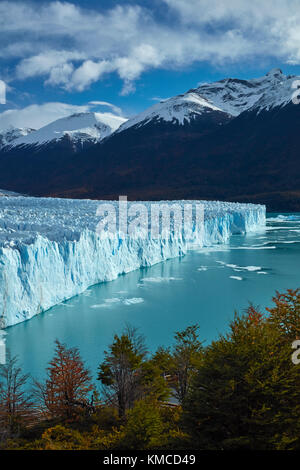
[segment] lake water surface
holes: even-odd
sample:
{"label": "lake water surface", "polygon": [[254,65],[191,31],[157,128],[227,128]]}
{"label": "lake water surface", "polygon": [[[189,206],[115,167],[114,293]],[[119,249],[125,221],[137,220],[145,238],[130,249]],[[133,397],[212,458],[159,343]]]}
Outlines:
{"label": "lake water surface", "polygon": [[98,364],[103,358],[103,352],[111,341],[115,333],[120,333],[127,323],[137,327],[146,336],[148,348],[152,351],[160,345],[172,345],[173,333],[195,323],[199,323],[202,340],[208,343],[226,331],[235,311],[243,311],[250,302],[263,307],[270,306],[272,297],[276,289],[282,291],[288,288],[300,287],[300,214],[269,214],[266,228],[255,233],[232,236],[229,244],[208,249],[191,251],[182,259],[175,259],[121,276],[114,281],[93,286],[84,293],[67,301],[28,321],[6,329],[6,343],[13,355],[18,355],[24,371],[36,378],[42,378],[46,366],[53,354],[54,342],[56,338],[70,346],[76,346],[95,376]]}

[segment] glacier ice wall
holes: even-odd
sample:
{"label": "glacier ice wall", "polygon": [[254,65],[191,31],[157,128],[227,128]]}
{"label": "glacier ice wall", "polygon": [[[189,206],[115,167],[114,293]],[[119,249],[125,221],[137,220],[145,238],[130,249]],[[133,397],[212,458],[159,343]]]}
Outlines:
{"label": "glacier ice wall", "polygon": [[[57,304],[82,292],[93,284],[114,279],[119,275],[146,266],[150,266],[161,261],[184,255],[189,248],[189,242],[184,237],[173,234],[167,239],[153,239],[149,234],[146,238],[136,239],[127,236],[122,238],[117,234],[111,239],[102,239],[95,229],[99,220],[96,214],[100,201],[21,197],[1,197],[0,202],[0,319],[2,328],[24,321]],[[204,229],[193,224],[193,243],[200,247],[226,243],[232,234],[256,230],[265,224],[265,206],[260,205],[200,201],[204,206]],[[182,205],[189,201],[175,201]],[[116,209],[119,203],[113,202]],[[148,206],[154,203],[146,202]]]}

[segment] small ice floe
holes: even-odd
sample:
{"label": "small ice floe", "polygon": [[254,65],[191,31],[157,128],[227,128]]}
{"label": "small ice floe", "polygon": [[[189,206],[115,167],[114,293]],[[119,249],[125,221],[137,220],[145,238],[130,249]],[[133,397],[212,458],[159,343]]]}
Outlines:
{"label": "small ice floe", "polygon": [[262,268],[258,266],[240,266],[233,264],[228,264],[222,261],[218,261],[216,262],[224,266],[232,269],[235,271],[261,271]]}
{"label": "small ice floe", "polygon": [[118,305],[125,305],[127,306],[144,302],[144,298],[127,298],[123,299],[119,298],[107,298],[109,299],[104,299],[104,302],[100,304],[94,304],[89,307],[95,309],[105,308],[109,308]]}
{"label": "small ice floe", "polygon": [[270,231],[285,230],[290,231],[293,229],[298,229],[299,226],[295,226],[291,227],[287,226],[266,226],[263,230]]}
{"label": "small ice floe", "polygon": [[267,218],[267,222],[289,222],[300,221],[300,219],[299,215],[277,215],[279,216]]}
{"label": "small ice floe", "polygon": [[122,300],[119,298],[107,298],[109,299],[105,299],[104,302],[108,304],[114,304],[119,302]]}
{"label": "small ice floe", "polygon": [[144,302],[144,299],[142,298],[127,298],[129,299],[125,299],[124,298],[123,303],[128,306],[130,305],[137,304]]}
{"label": "small ice floe", "polygon": [[258,266],[247,266],[245,267],[241,267],[241,269],[249,271],[260,271],[262,268]]}
{"label": "small ice floe", "polygon": [[276,249],[276,246],[272,245],[273,246],[267,246],[267,244],[263,244],[261,245],[243,246],[235,247],[231,247],[231,250],[261,250],[272,249]]}
{"label": "small ice floe", "polygon": [[100,304],[94,304],[89,307],[91,308],[106,308],[114,305],[121,302],[121,299],[119,298],[106,298],[108,299],[104,299],[104,303]]}
{"label": "small ice floe", "polygon": [[221,245],[214,245],[210,247],[204,247],[198,250],[196,250],[196,253],[207,255],[211,253],[218,252],[229,252],[232,248],[232,247]]}
{"label": "small ice floe", "polygon": [[89,307],[93,309],[106,308],[110,307],[111,304],[107,303],[104,303],[100,304],[94,304]]}
{"label": "small ice floe", "polygon": [[178,281],[182,280],[182,278],[170,277],[149,277],[147,278],[142,278],[141,281],[143,282],[147,282],[158,283],[174,281]]}
{"label": "small ice floe", "polygon": [[241,281],[244,279],[242,277],[236,276],[229,276],[230,278],[236,280]]}

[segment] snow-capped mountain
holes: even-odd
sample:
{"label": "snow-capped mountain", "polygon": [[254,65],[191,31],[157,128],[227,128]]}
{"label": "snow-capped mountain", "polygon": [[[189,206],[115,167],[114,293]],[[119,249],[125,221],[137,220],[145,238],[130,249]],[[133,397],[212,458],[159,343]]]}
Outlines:
{"label": "snow-capped mountain", "polygon": [[247,80],[233,79],[230,78],[212,83],[201,84],[198,88],[192,89],[184,94],[164,100],[158,103],[130,119],[118,129],[118,133],[132,127],[137,128],[155,122],[157,123],[163,121],[175,124],[182,125],[189,123],[194,119],[201,115],[215,111],[221,112],[231,116],[235,117],[248,110],[255,110],[258,112],[262,110],[268,110],[277,106],[285,105],[291,102],[293,92],[292,85],[297,78],[296,76],[285,76],[280,69],[273,69],[261,78]]}
{"label": "snow-capped mountain", "polygon": [[109,113],[97,113],[90,112],[86,113],[79,113],[71,115],[67,117],[61,118],[41,128],[33,133],[20,137],[12,141],[11,145],[15,146],[24,145],[42,145],[54,141],[58,141],[67,136],[74,142],[79,143],[89,142],[94,143],[101,141],[119,128],[126,120],[125,118]]}
{"label": "snow-capped mountain", "polygon": [[24,196],[20,194],[12,191],[9,191],[0,189],[0,197],[21,197],[21,196],[23,197]]}
{"label": "snow-capped mountain", "polygon": [[10,128],[4,130],[0,130],[0,148],[11,144],[18,139],[28,135],[36,130],[29,128],[20,128],[8,127]]}
{"label": "snow-capped mountain", "polygon": [[286,76],[278,69],[273,69],[263,77],[246,80],[229,78],[213,83],[203,83],[181,95],[160,102],[129,120],[111,115],[87,113],[63,118],[41,129],[14,141],[14,145],[0,151],[0,187],[29,195],[100,199],[114,199],[125,193],[129,199],[212,199],[267,203],[272,210],[300,211],[300,172],[299,145],[300,107],[291,102],[295,92],[294,86],[300,77]]}
{"label": "snow-capped mountain", "polygon": [[239,116],[243,111],[254,110],[258,111],[267,110],[290,103],[292,99],[293,90],[292,85],[297,78],[296,76],[285,76],[280,69],[273,69],[261,78],[247,80],[233,79],[226,79],[210,84],[202,84],[194,91],[219,108],[233,116]]}
{"label": "snow-capped mountain", "polygon": [[151,122],[158,122],[163,121],[181,125],[189,123],[193,120],[200,116],[214,112],[225,112],[201,96],[195,91],[191,91],[184,94],[176,96],[158,103],[125,122],[116,132],[120,132],[134,126],[138,128]]}

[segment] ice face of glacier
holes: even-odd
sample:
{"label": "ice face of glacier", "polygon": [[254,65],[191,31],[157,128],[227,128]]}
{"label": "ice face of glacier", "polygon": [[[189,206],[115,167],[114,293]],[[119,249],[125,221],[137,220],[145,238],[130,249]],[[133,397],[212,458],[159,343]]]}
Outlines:
{"label": "ice face of glacier", "polygon": [[[201,247],[227,242],[232,233],[241,233],[258,229],[265,224],[265,206],[258,205],[200,201],[204,209],[204,225],[199,227],[193,218],[192,236],[188,241],[184,234],[172,233],[167,239],[160,237],[152,238],[150,232],[146,237],[136,238],[116,232],[113,237],[103,239],[96,230],[100,218],[96,214],[99,205],[108,203],[105,201],[77,200],[63,199],[21,197],[15,198],[3,196],[0,201],[0,319],[2,328],[27,320],[58,303],[82,292],[93,284],[114,279],[120,274],[145,266],[149,266],[167,259],[184,255],[187,251],[191,242]],[[182,207],[189,201],[172,201],[165,204],[177,203]],[[119,208],[118,202],[111,202],[117,213]],[[150,212],[150,205],[160,203],[143,202]]]}

